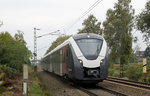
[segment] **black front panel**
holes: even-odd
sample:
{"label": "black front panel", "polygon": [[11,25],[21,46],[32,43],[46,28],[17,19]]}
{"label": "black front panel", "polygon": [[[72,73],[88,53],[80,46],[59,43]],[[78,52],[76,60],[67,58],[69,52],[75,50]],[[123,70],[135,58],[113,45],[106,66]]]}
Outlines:
{"label": "black front panel", "polygon": [[101,66],[100,70],[101,74],[100,72],[101,78],[102,79],[106,79],[108,75],[108,50],[107,48],[106,54],[104,60],[105,61],[101,64],[100,68]]}
{"label": "black front panel", "polygon": [[100,78],[100,67],[94,68],[88,68],[84,67],[84,78]]}
{"label": "black front panel", "polygon": [[73,71],[72,75],[74,80],[75,79],[79,79],[79,80],[83,79],[83,65],[79,63],[79,61],[76,55],[72,46],[70,44],[71,53],[72,51],[73,62],[74,62],[72,67],[74,71]]}
{"label": "black front panel", "polygon": [[73,78],[73,74],[74,70],[73,66],[74,64],[72,53],[71,49],[69,45],[67,45],[66,48],[66,56],[65,60],[66,58],[65,62],[66,60],[67,73],[69,77],[69,78]]}
{"label": "black front panel", "polygon": [[90,80],[100,80],[101,79],[100,76],[100,67],[94,68],[87,68],[83,67],[83,63],[82,65],[76,55],[72,46],[70,46],[72,54],[73,59],[73,63],[74,62],[72,67],[74,71],[73,70],[73,74],[72,72],[73,79],[78,80],[87,80],[85,81]]}

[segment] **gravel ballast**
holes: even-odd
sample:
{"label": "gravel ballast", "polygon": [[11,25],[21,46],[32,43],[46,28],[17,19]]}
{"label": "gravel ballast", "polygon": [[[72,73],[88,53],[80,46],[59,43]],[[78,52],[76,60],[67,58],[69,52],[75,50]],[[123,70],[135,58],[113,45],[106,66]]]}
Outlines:
{"label": "gravel ballast", "polygon": [[60,79],[56,77],[58,76],[55,76],[49,73],[41,71],[42,72],[38,72],[38,77],[40,78],[41,82],[43,82],[45,86],[50,92],[52,94],[55,96],[89,96],[89,95],[75,88],[70,86],[68,82],[68,85],[67,83],[60,80],[58,80]]}
{"label": "gravel ballast", "polygon": [[127,85],[123,84],[115,83],[116,82],[106,81],[104,79],[104,82],[98,84],[101,86],[105,88],[107,88],[118,91],[119,92],[124,93],[130,96],[150,96],[150,90],[145,89],[141,88],[139,88]]}

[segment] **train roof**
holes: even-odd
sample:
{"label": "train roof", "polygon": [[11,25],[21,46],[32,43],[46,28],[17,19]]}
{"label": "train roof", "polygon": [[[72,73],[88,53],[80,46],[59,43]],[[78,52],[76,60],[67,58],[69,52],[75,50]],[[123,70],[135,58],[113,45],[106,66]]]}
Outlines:
{"label": "train roof", "polygon": [[103,41],[103,37],[99,35],[91,33],[83,33],[81,34],[77,34],[73,36],[74,41],[75,40],[82,39],[91,38],[98,39],[102,39]]}
{"label": "train roof", "polygon": [[70,38],[66,40],[55,48],[44,56],[44,58],[50,54],[61,48],[63,46],[67,45],[69,43],[69,39],[73,37],[70,37]]}
{"label": "train roof", "polygon": [[69,44],[69,40],[72,39],[76,40],[80,39],[84,39],[89,38],[99,39],[103,40],[103,37],[99,35],[91,33],[84,33],[80,34],[77,34],[73,36],[66,40],[61,44],[54,49],[44,56],[44,58],[49,55],[51,54],[62,47],[68,44]]}

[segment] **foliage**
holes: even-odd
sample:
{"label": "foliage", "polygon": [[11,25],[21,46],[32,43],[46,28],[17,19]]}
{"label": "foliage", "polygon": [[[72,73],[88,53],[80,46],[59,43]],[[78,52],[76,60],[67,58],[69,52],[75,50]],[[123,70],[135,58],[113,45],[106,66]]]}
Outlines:
{"label": "foliage", "polygon": [[0,72],[0,80],[4,77],[5,73],[4,72]]}
{"label": "foliage", "polygon": [[46,54],[55,48],[66,40],[71,36],[69,35],[64,35],[66,36],[61,36],[56,39],[56,42],[55,40],[46,52],[45,54]]}
{"label": "foliage", "polygon": [[4,87],[0,87],[0,94],[1,94],[6,91],[6,88]]}
{"label": "foliage", "polygon": [[150,47],[149,46],[145,49],[144,54],[145,57],[150,57]]}
{"label": "foliage", "polygon": [[147,72],[150,73],[150,56],[148,57],[147,58]]}
{"label": "foliage", "polygon": [[147,43],[148,44],[149,44],[150,32],[150,0],[148,0],[145,6],[145,10],[144,8],[141,13],[139,15],[138,14],[136,19],[137,21],[137,29],[141,31],[143,34],[144,39]]}
{"label": "foliage", "polygon": [[148,63],[150,67],[150,56],[148,57],[147,58],[147,65]]}
{"label": "foliage", "polygon": [[130,56],[130,63],[136,63],[137,62],[137,58],[135,57],[135,53],[133,49]]}
{"label": "foliage", "polygon": [[109,67],[108,74],[109,76],[118,77],[119,77],[119,66],[116,67],[110,68]]}
{"label": "foliage", "polygon": [[146,77],[147,82],[149,82],[150,84],[150,56],[148,57],[147,58],[147,79]]}
{"label": "foliage", "polygon": [[6,73],[6,76],[10,78],[13,78],[18,72],[16,69],[9,67],[5,65],[0,65],[0,69],[2,73]]}
{"label": "foliage", "polygon": [[48,91],[40,81],[36,74],[34,72],[33,74],[33,69],[30,65],[29,67],[30,71],[29,70],[29,74],[31,74],[31,78],[29,78],[33,81],[31,82],[33,83],[28,86],[30,93],[27,95],[30,96],[52,96],[54,95],[50,94],[49,89]]}
{"label": "foliage", "polygon": [[14,40],[8,32],[4,33],[1,33],[0,36],[0,63],[3,64],[10,63],[10,59],[11,59],[10,55],[12,54],[14,47],[13,47],[15,43],[15,41]]}
{"label": "foliage", "polygon": [[77,33],[89,33],[102,34],[102,29],[100,27],[101,23],[99,22],[98,21],[94,15],[89,15],[87,19],[86,18],[82,24],[84,27],[83,29],[79,29],[79,32]]}
{"label": "foliage", "polygon": [[[141,64],[135,63],[131,63],[129,64],[124,66],[124,70],[125,76],[126,77],[131,80],[138,81],[144,81],[145,75],[144,73],[143,75],[143,65]],[[120,66],[115,65],[115,67],[114,65],[111,69],[109,66],[109,74],[108,75],[110,76],[119,77],[119,74]],[[147,60],[147,70],[146,77],[146,81],[150,83],[150,57],[148,57]]]}
{"label": "foliage", "polygon": [[132,37],[131,32],[133,28],[134,24],[133,25],[134,13],[134,9],[133,11],[131,4],[130,6],[131,0],[118,0],[118,3],[115,3],[114,9],[110,9],[108,10],[106,15],[107,15],[106,19],[103,23],[104,28],[103,33],[104,33],[104,37],[106,40],[111,51],[111,57],[109,58],[113,58],[114,62],[117,60],[119,60],[120,64],[127,64],[132,51]]}
{"label": "foliage", "polygon": [[142,64],[130,64],[126,71],[126,75],[129,79],[137,81],[142,77]]}
{"label": "foliage", "polygon": [[[25,43],[23,36],[23,32],[19,31],[18,32],[13,38],[8,32],[4,32],[0,33],[0,63],[1,65],[5,65],[4,69],[6,67],[8,67],[8,69],[12,70],[12,74],[13,72],[13,70],[16,70],[20,72],[22,71],[22,65],[26,63],[28,63],[29,59],[29,57],[31,54],[31,52],[27,49],[26,45],[26,41]],[[8,73],[10,76],[11,74],[9,74],[9,71]],[[6,71],[5,69],[4,71]]]}
{"label": "foliage", "polygon": [[108,75],[111,76],[113,76],[114,71],[115,72],[114,68],[110,68],[110,66],[108,70]]}
{"label": "foliage", "polygon": [[[31,90],[32,94],[30,92],[29,96],[32,96],[33,96],[34,93],[34,96],[41,96],[42,94],[43,96],[45,95],[41,93],[44,93],[41,91],[44,91],[40,89],[42,88],[39,86],[39,81],[37,77],[35,77],[32,83],[32,87]],[[30,95],[30,94],[31,94],[31,95]]]}

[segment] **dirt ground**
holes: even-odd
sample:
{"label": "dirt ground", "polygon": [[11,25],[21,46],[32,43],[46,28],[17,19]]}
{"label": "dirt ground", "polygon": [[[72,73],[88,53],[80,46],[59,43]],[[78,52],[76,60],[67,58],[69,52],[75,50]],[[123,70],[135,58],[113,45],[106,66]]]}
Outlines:
{"label": "dirt ground", "polygon": [[22,74],[18,74],[18,75],[13,78],[14,79],[8,79],[7,77],[6,82],[7,83],[3,86],[0,87],[6,88],[5,89],[6,91],[1,94],[0,95],[1,96],[22,96],[22,80],[23,82]]}

